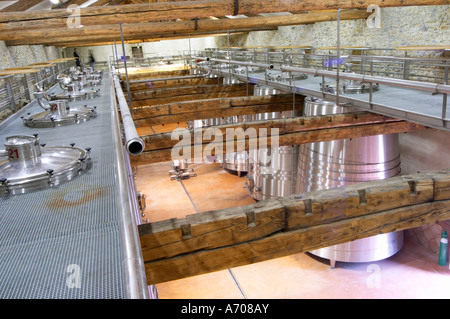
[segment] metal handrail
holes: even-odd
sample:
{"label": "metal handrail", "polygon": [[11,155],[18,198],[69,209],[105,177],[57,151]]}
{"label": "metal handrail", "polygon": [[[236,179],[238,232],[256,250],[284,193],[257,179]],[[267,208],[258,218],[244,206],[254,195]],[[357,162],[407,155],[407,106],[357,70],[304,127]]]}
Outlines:
{"label": "metal handrail", "polygon": [[134,156],[139,155],[144,151],[145,145],[143,141],[138,134],[131,114],[121,86],[119,77],[117,74],[113,74],[113,80],[118,101],[126,138],[126,148],[129,154]]}
{"label": "metal handrail", "polygon": [[[439,84],[426,82],[412,81],[411,80],[395,79],[384,77],[357,74],[355,73],[340,73],[338,77],[345,79],[357,81],[365,83],[374,83],[383,84],[424,91],[435,93],[450,94],[450,85]],[[337,78],[338,74],[334,71],[323,70],[319,69],[302,68],[298,67],[281,66],[280,70],[282,71],[298,73],[304,73],[311,74],[315,76],[321,76],[332,77]]]}
{"label": "metal handrail", "polygon": [[137,229],[137,223],[135,217],[138,212],[134,211],[138,208],[132,203],[137,201],[135,192],[131,189],[129,180],[132,174],[126,159],[128,155],[124,150],[120,130],[119,117],[114,87],[115,85],[111,66],[110,65],[112,118],[113,130],[113,136],[117,169],[116,179],[119,187],[118,194],[118,198],[120,210],[120,221],[124,255],[123,262],[125,277],[125,282],[127,297],[129,299],[149,299],[149,289],[146,281],[145,270]]}

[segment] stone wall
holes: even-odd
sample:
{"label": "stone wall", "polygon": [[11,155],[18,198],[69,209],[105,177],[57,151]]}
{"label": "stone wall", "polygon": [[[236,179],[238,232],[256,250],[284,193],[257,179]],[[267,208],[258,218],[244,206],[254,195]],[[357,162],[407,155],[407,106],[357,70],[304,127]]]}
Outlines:
{"label": "stone wall", "polygon": [[19,67],[29,65],[34,63],[45,62],[51,60],[57,59],[62,57],[60,49],[52,46],[49,47],[41,45],[32,45],[10,46],[11,47],[6,46],[4,41],[0,41],[0,52],[1,56],[0,63],[0,70],[3,70],[9,68]]}
{"label": "stone wall", "polygon": [[[450,5],[445,6],[430,6],[387,8],[381,8],[381,23],[380,28],[369,28],[364,20],[355,20],[341,21],[340,41],[342,46],[360,46],[393,49],[400,46],[416,46],[450,44]],[[337,22],[322,22],[306,25],[280,27],[275,31],[262,31],[239,35],[233,35],[229,37],[230,46],[245,46],[249,47],[262,46],[292,46],[307,45],[314,48],[324,46],[336,46],[337,34]],[[450,168],[450,150],[449,146],[450,132],[434,130],[424,131],[407,133],[399,135],[401,150],[402,174],[408,174],[426,170]],[[440,236],[443,230],[449,230],[440,223],[413,228],[405,232],[407,236],[433,253],[438,254]],[[407,56],[424,57],[439,57],[444,55],[444,51],[409,51]],[[398,50],[377,50],[368,52],[366,54],[404,56],[406,52]],[[227,47],[228,41],[226,36],[216,38],[216,47]],[[344,50],[343,54],[351,53]]]}
{"label": "stone wall", "polygon": [[[400,46],[423,45],[449,44],[450,34],[450,6],[429,6],[386,8],[382,8],[380,13],[381,21],[380,28],[368,28],[365,19],[340,21],[340,37],[342,46],[365,46],[379,48],[395,48]],[[321,22],[307,25],[289,26],[280,27],[274,31],[268,31],[250,32],[249,34],[235,35],[230,35],[230,46],[291,46],[308,45],[313,47],[330,46],[335,46],[337,39],[337,21]],[[216,47],[227,47],[227,36],[216,37]],[[430,55],[430,52],[415,52],[414,55]],[[389,51],[389,54],[403,55],[405,52],[395,52]],[[369,53],[384,54],[383,50]],[[443,53],[438,51],[438,55]]]}
{"label": "stone wall", "polygon": [[[35,56],[29,45],[24,45],[22,46],[12,46],[8,48],[8,49],[14,60],[17,67],[25,66],[31,64],[30,61],[36,61],[36,60]],[[34,63],[36,62],[31,62]]]}
{"label": "stone wall", "polygon": [[0,41],[0,53],[1,57],[0,62],[0,70],[3,70],[8,68],[12,68],[16,67],[15,59],[14,59],[4,41]]}
{"label": "stone wall", "polygon": [[[56,59],[61,58],[61,50],[55,47],[48,47],[40,45],[31,45],[15,46],[7,47],[4,41],[0,41],[0,70],[11,68],[26,66],[35,63],[44,62]],[[0,111],[0,122],[9,117],[14,112],[7,108]],[[0,87],[4,85],[4,81],[0,79]],[[5,99],[5,96],[0,96],[1,99]],[[22,105],[17,104],[19,109]],[[23,89],[19,90],[23,92]]]}

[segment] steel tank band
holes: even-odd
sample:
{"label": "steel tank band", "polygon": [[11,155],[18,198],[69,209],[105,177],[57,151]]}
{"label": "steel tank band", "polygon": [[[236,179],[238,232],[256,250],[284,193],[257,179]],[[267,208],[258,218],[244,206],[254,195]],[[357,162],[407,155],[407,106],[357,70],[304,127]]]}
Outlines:
{"label": "steel tank band", "polygon": [[[252,197],[257,200],[262,200],[291,195],[295,193],[296,181],[297,160],[299,146],[285,146],[274,148],[254,150],[249,153],[249,171],[247,175],[247,181],[244,187],[247,188]],[[284,111],[282,112],[273,112],[256,114],[252,117],[254,121],[286,118],[295,116],[297,112],[291,111]],[[282,93],[278,90],[269,86],[259,85],[254,86],[254,95],[260,96],[277,94]]]}
{"label": "steel tank band", "polygon": [[[378,180],[400,175],[400,156],[398,138],[397,134],[382,135],[314,143],[300,145],[298,158],[296,192],[300,193],[343,186],[365,181]],[[354,262],[369,262],[388,258],[400,250],[403,245],[403,231],[374,236],[316,250],[309,252],[315,255],[331,260],[333,265],[335,261]],[[304,115],[309,116],[344,113],[356,110],[344,104],[341,105],[315,98],[307,97],[305,101]]]}

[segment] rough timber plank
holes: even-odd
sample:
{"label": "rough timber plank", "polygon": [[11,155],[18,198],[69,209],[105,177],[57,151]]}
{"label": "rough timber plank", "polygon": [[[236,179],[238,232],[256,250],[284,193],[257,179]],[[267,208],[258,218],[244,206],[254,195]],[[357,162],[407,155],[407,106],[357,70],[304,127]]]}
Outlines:
{"label": "rough timber plank", "polygon": [[426,224],[442,221],[450,218],[450,169],[434,171],[396,177],[384,180],[357,184],[345,187],[307,193],[274,200],[263,201],[249,206],[213,211],[189,216],[183,219],[176,219],[139,226],[139,230],[148,283],[152,284],[234,267],[321,248],[379,234],[402,230]]}

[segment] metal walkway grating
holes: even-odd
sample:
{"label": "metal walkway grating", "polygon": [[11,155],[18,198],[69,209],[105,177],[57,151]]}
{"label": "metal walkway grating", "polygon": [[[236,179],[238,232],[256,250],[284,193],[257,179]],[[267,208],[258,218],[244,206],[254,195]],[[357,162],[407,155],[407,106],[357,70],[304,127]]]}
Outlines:
{"label": "metal walkway grating", "polygon": [[[49,145],[68,145],[75,142],[78,147],[91,147],[92,168],[73,180],[52,188],[18,196],[0,197],[0,298],[43,299],[117,299],[126,297],[123,264],[123,255],[116,181],[116,168],[112,128],[109,77],[105,74],[101,88],[101,96],[92,100],[74,102],[70,105],[80,105],[97,106],[98,117],[82,124],[55,128],[29,128],[24,126],[19,118],[0,131],[0,145],[10,135],[39,133],[40,142]],[[33,113],[41,111],[40,107],[34,102],[27,111]]]}

